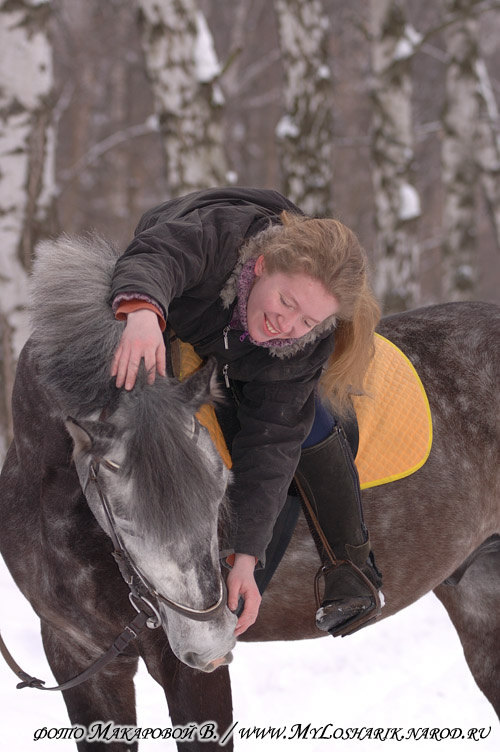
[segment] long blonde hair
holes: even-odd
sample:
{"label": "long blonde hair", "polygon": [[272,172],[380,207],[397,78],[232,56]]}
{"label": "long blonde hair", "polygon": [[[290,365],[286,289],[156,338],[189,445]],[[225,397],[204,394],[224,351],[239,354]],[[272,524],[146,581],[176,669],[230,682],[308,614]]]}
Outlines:
{"label": "long blonde hair", "polygon": [[362,392],[364,377],[374,351],[374,331],[380,317],[380,308],[371,290],[369,282],[367,257],[355,233],[336,219],[318,219],[282,212],[281,217],[283,228],[271,236],[263,251],[267,272],[304,273],[320,281],[328,293],[334,296],[339,302],[335,332],[335,349],[320,380],[320,391],[338,415],[347,414],[352,408],[349,394]]}

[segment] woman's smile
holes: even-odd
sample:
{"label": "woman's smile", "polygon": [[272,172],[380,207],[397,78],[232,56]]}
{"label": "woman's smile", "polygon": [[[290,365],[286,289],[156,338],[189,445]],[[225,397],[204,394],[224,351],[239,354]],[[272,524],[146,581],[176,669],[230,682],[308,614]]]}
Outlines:
{"label": "woman's smile", "polygon": [[259,256],[255,264],[255,280],[247,301],[247,325],[250,336],[256,342],[265,342],[278,338],[295,339],[301,337],[327,318],[338,312],[339,304],[336,298],[328,293],[320,281],[303,273],[289,274],[278,272],[268,273],[265,268],[263,256]]}
{"label": "woman's smile", "polygon": [[265,325],[270,335],[273,337],[280,335],[280,331],[274,328],[265,313],[264,315],[264,319]]}

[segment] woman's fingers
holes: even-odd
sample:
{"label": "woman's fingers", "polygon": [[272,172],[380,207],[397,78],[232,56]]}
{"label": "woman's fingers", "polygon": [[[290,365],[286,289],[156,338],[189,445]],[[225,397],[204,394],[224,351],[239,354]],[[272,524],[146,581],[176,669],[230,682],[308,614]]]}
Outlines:
{"label": "woman's fingers", "polygon": [[238,636],[244,632],[256,621],[258,614],[261,601],[261,597],[254,577],[255,557],[244,554],[236,554],[234,565],[227,578],[228,598],[228,606],[230,610],[235,611],[238,605],[240,595],[244,601],[244,608],[238,620],[235,630],[235,635]]}
{"label": "woman's fingers", "polygon": [[165,375],[165,347],[157,316],[154,312],[146,309],[141,309],[128,315],[127,322],[118,347],[112,362],[111,373],[112,377],[116,376],[116,385],[118,389],[124,386],[126,390],[130,390],[134,387],[141,362],[143,359],[148,376],[148,383],[153,384],[157,372],[161,375]]}
{"label": "woman's fingers", "polygon": [[244,600],[244,608],[237,622],[235,630],[235,636],[238,636],[245,632],[257,619],[261,601],[261,596],[254,581],[255,586],[241,591],[241,594]]}

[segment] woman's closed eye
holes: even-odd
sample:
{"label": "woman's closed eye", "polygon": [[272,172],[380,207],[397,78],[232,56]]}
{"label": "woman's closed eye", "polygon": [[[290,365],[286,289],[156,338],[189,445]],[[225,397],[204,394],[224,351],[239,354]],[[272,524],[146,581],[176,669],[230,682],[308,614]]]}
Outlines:
{"label": "woman's closed eye", "polygon": [[287,308],[289,309],[293,309],[294,307],[292,303],[284,298],[281,294],[280,296],[280,300],[283,305]]}

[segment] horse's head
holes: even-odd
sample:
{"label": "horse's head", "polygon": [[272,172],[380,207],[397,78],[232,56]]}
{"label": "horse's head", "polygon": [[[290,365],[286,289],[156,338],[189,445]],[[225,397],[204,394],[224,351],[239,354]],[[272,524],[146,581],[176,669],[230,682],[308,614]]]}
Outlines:
{"label": "horse's head", "polygon": [[206,430],[196,422],[195,411],[213,396],[213,368],[205,367],[182,384],[166,379],[157,379],[151,387],[142,376],[132,392],[120,391],[115,405],[100,414],[66,421],[67,427],[75,442],[74,459],[89,505],[102,528],[116,541],[121,542],[139,577],[150,586],[152,602],[159,615],[173,651],[180,660],[196,669],[210,671],[231,659],[230,652],[235,643],[234,632],[236,617],[227,609],[220,571],[218,536],[218,522],[224,503],[229,471],[225,467]]}

